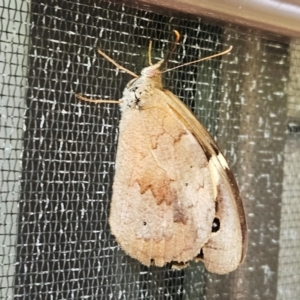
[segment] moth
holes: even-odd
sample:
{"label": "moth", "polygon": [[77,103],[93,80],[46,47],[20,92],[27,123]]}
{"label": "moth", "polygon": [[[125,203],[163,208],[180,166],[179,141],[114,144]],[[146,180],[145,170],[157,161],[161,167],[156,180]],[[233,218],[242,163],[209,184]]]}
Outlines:
{"label": "moth", "polygon": [[[214,273],[224,274],[235,270],[244,260],[247,247],[247,228],[244,210],[237,183],[221,151],[212,137],[184,103],[171,92],[162,87],[162,73],[167,72],[167,63],[179,40],[180,34],[175,30],[175,38],[172,47],[165,59],[142,70],[140,77],[119,65],[98,48],[98,52],[120,69],[124,70],[135,77],[127,85],[120,100],[94,100],[78,95],[79,99],[96,103],[119,103],[122,115],[119,126],[119,138],[116,158],[115,171],[109,221],[111,232],[126,253],[147,266],[154,265],[160,267],[172,262],[172,268],[185,268],[191,260],[203,262],[207,270]],[[226,51],[197,61],[207,59],[230,52],[231,48]]]}

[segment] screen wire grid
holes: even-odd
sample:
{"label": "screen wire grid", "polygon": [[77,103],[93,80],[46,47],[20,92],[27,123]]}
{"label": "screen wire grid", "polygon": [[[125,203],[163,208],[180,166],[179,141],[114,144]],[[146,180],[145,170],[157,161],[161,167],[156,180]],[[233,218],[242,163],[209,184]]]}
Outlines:
{"label": "screen wire grid", "polygon": [[[300,119],[299,86],[300,46],[298,41],[287,42],[257,31],[213,23],[207,20],[173,17],[103,1],[16,1],[4,1],[1,11],[0,33],[1,95],[0,103],[1,117],[0,137],[1,141],[0,248],[0,299],[282,299],[299,299],[300,264],[299,143]],[[193,263],[185,270],[173,272],[168,264],[165,268],[145,267],[122,251],[110,233],[108,220],[120,115],[118,106],[110,104],[98,105],[83,103],[76,99],[75,92],[101,99],[120,99],[125,86],[132,77],[118,70],[96,52],[97,46],[123,66],[137,73],[146,65],[149,39],[153,41],[152,60],[157,61],[165,55],[172,40],[174,28],[181,33],[181,41],[171,61],[172,66],[222,51],[232,45],[233,49],[230,55],[182,68],[166,74],[163,84],[183,100],[217,140],[230,164],[239,184],[247,215],[249,230],[249,247],[246,261],[233,273],[223,276],[206,273],[201,263]]]}

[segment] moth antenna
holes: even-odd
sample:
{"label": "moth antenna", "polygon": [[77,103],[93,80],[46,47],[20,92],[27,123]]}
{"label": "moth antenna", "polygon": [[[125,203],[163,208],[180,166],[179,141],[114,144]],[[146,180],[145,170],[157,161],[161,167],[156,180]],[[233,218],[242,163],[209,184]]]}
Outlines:
{"label": "moth antenna", "polygon": [[180,38],[180,34],[177,30],[173,30],[174,34],[175,35],[174,40],[168,53],[166,57],[163,61],[163,62],[160,67],[160,70],[163,70],[161,73],[163,73],[167,71],[163,69],[166,69],[167,67],[168,61],[169,61],[172,55],[176,48],[178,41],[179,43]]}
{"label": "moth antenna", "polygon": [[228,53],[232,50],[233,47],[231,45],[228,49],[222,52],[206,57],[193,61],[189,62],[183,64],[161,72],[162,73],[168,72],[181,67],[196,63],[201,61],[208,60],[212,58],[224,55]]}
{"label": "moth antenna", "polygon": [[80,94],[75,94],[76,97],[81,100],[94,103],[112,103],[119,104],[123,102],[122,100],[106,100],[96,99],[92,99],[85,97]]}
{"label": "moth antenna", "polygon": [[102,51],[98,48],[97,50],[100,55],[101,55],[113,64],[119,69],[124,71],[134,77],[136,78],[140,77],[138,75],[129,70],[124,67],[123,67],[116,62]]}
{"label": "moth antenna", "polygon": [[153,65],[152,60],[151,54],[152,48],[152,40],[149,41],[148,54],[148,62],[151,67]]}

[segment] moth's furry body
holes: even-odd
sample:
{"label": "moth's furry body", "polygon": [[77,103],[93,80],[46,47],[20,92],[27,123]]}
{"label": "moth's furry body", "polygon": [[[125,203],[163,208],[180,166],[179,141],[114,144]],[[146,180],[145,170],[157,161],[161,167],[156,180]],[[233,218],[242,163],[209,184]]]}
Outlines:
{"label": "moth's furry body", "polygon": [[161,81],[160,63],[143,69],[142,76],[129,82],[124,91],[121,105],[122,117],[120,123],[119,138],[109,222],[112,232],[126,253],[148,266],[152,264],[162,266],[169,262],[176,262],[185,266],[188,261],[201,259],[209,271],[222,274],[235,270],[244,258],[247,244],[246,222],[243,208],[236,183],[224,157],[216,144],[206,130],[183,103],[171,92],[163,89]]}

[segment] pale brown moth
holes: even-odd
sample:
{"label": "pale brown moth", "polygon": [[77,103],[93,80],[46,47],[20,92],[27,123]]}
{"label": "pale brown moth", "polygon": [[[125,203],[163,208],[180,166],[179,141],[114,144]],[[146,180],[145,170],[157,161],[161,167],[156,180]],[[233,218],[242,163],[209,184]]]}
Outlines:
{"label": "pale brown moth", "polygon": [[[211,136],[179,98],[162,87],[162,75],[167,69],[167,64],[175,45],[179,40],[179,33],[175,31],[175,41],[169,55],[163,60],[142,70],[141,77],[122,67],[98,49],[99,53],[120,69],[124,70],[136,78],[128,83],[120,100],[92,100],[77,94],[78,99],[98,103],[119,103],[122,114],[119,127],[119,137],[109,221],[112,233],[125,252],[145,265],[163,266],[170,262],[175,269],[187,266],[190,260],[202,260],[209,272],[224,274],[235,270],[244,259],[247,247],[247,229],[245,215],[237,184],[224,156]],[[195,62],[228,53],[232,48],[208,58],[200,59]]]}

